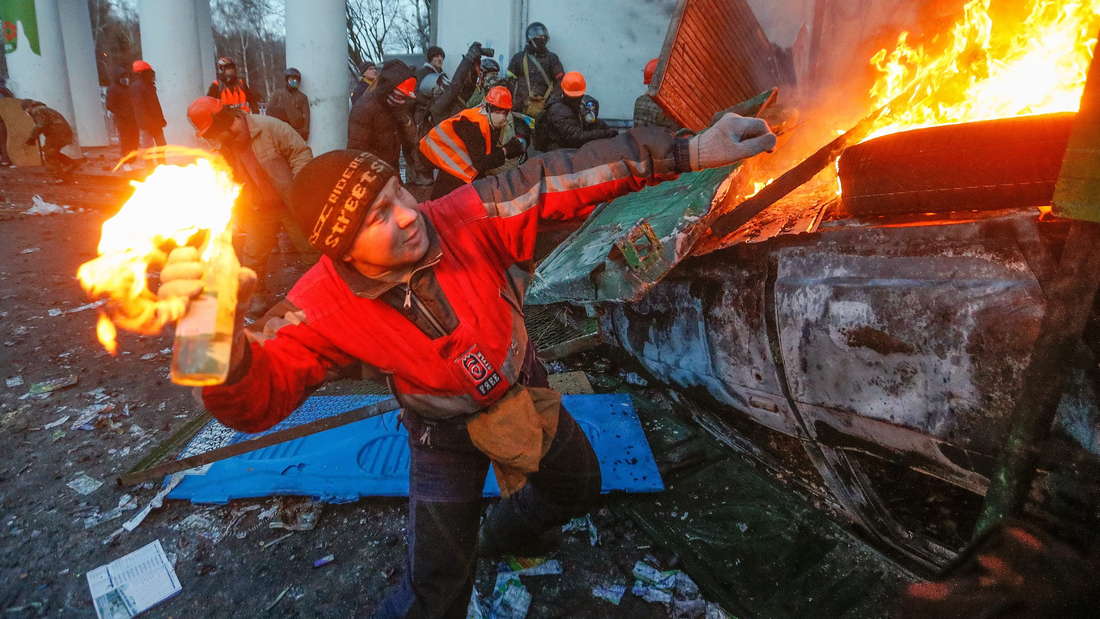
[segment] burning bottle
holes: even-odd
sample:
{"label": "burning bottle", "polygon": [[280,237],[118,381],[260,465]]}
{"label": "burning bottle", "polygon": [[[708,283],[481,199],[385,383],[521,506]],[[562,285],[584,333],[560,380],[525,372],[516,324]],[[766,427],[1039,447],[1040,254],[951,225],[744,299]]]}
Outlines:
{"label": "burning bottle", "polygon": [[[97,325],[97,337],[112,355],[117,350],[116,327],[143,334],[158,334],[165,324],[177,321],[171,375],[174,383],[199,387],[224,382],[229,369],[236,309],[240,266],[232,246],[232,211],[240,190],[225,162],[215,155],[192,149],[170,146],[170,154],[195,158],[189,165],[159,165],[145,180],[133,182],[135,191],[116,215],[104,223],[98,249],[100,256],[80,266],[78,277],[84,290],[93,298],[108,298]],[[147,286],[149,266],[164,260],[164,247],[194,244],[196,239],[204,239],[199,248],[205,274],[203,293],[189,303],[178,297],[159,299]]]}
{"label": "burning bottle", "polygon": [[229,230],[210,240],[203,257],[206,268],[202,293],[190,302],[187,312],[177,323],[173,348],[171,378],[174,383],[187,386],[206,386],[223,383],[228,373],[233,341],[238,292],[239,262],[233,250]]}

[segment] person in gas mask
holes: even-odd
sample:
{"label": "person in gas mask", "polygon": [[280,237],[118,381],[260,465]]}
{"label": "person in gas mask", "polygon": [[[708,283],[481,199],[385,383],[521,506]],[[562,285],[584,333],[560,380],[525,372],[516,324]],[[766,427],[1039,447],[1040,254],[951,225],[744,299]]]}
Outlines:
{"label": "person in gas mask", "polygon": [[466,107],[473,107],[481,104],[489,90],[500,82],[500,66],[498,62],[490,57],[482,57],[480,61],[480,71],[473,94],[466,100]]}
{"label": "person in gas mask", "polygon": [[533,22],[526,29],[527,44],[524,50],[514,55],[509,63],[508,70],[509,77],[515,80],[514,94],[516,109],[530,117],[537,117],[547,104],[555,88],[562,78],[564,71],[562,64],[557,55],[547,49],[550,37],[546,26],[539,22]]}
{"label": "person in gas mask", "polygon": [[217,62],[217,71],[218,79],[211,83],[205,95],[220,100],[223,105],[233,109],[237,109],[247,113],[259,113],[259,108],[251,91],[243,80],[238,77],[237,68],[234,59],[227,57],[220,57]]}
{"label": "person in gas mask", "polygon": [[403,145],[407,153],[416,150],[416,136],[411,107],[415,84],[412,69],[400,60],[393,59],[384,63],[374,87],[356,103],[349,115],[347,148],[370,152],[397,170]]}
{"label": "person in gas mask", "polygon": [[303,139],[309,141],[310,110],[308,97],[300,90],[301,80],[301,72],[297,69],[292,67],[286,69],[284,73],[285,88],[276,92],[270,100],[267,111],[269,115],[284,121],[296,130]]}
{"label": "person in gas mask", "polygon": [[501,142],[502,131],[510,119],[513,105],[511,93],[503,85],[490,89],[481,105],[464,110],[438,124],[420,142],[420,151],[424,158],[436,166],[440,171],[433,186],[432,199],[443,197],[457,188],[487,175],[490,170],[502,166],[507,159],[518,158],[526,151],[526,140],[514,134],[505,144]]}
{"label": "person in gas mask", "polygon": [[553,98],[543,118],[536,123],[536,129],[539,133],[536,146],[543,152],[560,148],[579,148],[590,141],[617,136],[617,132],[598,119],[598,102],[589,96],[589,105],[585,103],[586,80],[580,72],[569,72],[564,75],[561,82],[562,92]]}

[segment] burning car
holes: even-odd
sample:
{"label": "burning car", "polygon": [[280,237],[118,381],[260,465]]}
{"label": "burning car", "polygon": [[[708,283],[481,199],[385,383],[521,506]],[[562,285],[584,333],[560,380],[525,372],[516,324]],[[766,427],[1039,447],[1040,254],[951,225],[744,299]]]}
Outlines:
{"label": "burning car", "polygon": [[[598,308],[601,337],[683,395],[696,420],[729,445],[823,502],[894,556],[925,568],[943,567],[970,541],[1036,343],[1069,224],[1050,215],[1049,207],[1100,26],[1100,2],[1028,2],[1022,18],[1007,24],[996,21],[988,0],[972,0],[933,50],[913,45],[906,34],[871,59],[878,73],[866,118],[816,153],[782,157],[712,176],[699,175],[607,205],[539,267],[528,302],[564,302]],[[1067,531],[1091,528],[1100,456],[1097,351],[1081,342],[1069,378],[1028,508]]]}

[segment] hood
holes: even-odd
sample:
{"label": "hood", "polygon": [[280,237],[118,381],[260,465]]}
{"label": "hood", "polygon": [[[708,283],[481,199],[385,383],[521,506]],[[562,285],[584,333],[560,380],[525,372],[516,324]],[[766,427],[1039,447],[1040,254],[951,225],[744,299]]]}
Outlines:
{"label": "hood", "polygon": [[374,87],[375,91],[387,95],[400,83],[413,76],[413,70],[401,60],[393,59],[383,63]]}

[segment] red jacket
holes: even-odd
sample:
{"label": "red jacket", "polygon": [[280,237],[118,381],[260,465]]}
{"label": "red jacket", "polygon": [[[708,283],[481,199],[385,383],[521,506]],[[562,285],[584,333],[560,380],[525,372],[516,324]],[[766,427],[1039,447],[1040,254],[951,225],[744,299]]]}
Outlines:
{"label": "red jacket", "polygon": [[408,286],[371,280],[324,257],[300,279],[275,313],[282,316],[262,322],[262,334],[252,333],[248,356],[226,384],[202,389],[205,406],[226,425],[249,432],[263,431],[288,416],[331,371],[361,361],[386,374],[402,406],[426,417],[443,418],[477,412],[499,399],[519,376],[528,344],[521,305],[528,271],[521,266],[532,259],[540,221],[584,218],[596,204],[674,177],[687,168],[686,142],[657,129],[638,129],[609,140],[593,142],[579,150],[548,153],[504,174],[483,179],[421,206],[433,243]]}

